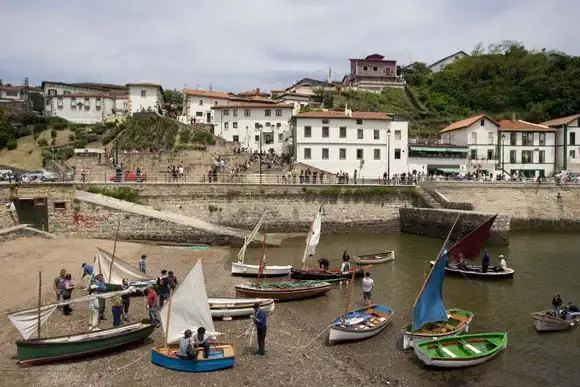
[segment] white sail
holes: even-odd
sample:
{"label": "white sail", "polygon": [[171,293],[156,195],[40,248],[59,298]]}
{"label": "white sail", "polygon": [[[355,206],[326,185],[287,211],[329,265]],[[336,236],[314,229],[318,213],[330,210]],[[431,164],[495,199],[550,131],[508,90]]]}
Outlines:
{"label": "white sail", "polygon": [[121,285],[123,278],[127,278],[131,282],[142,282],[151,281],[152,279],[125,261],[117,257],[113,258],[112,254],[109,253],[100,248],[97,248],[97,252],[95,257],[94,274],[102,274],[104,278],[105,283]]}
{"label": "white sail", "polygon": [[238,262],[243,263],[244,261],[246,249],[256,236],[264,221],[266,213],[264,211],[264,213],[261,217],[256,225],[250,234],[245,240],[244,244],[240,250],[237,256],[238,256]]}
{"label": "white sail", "polygon": [[[203,274],[201,260],[199,260],[172,295],[170,301],[165,304],[160,312],[160,316],[164,331],[167,332],[167,342],[171,343],[176,341],[183,337],[185,330],[190,329],[194,334],[199,327],[204,327],[207,333],[211,335],[216,334],[208,301]],[[168,312],[171,307],[171,315],[168,317]]]}
{"label": "white sail", "polygon": [[316,215],[311,226],[310,231],[308,235],[306,240],[306,244],[302,261],[304,264],[310,256],[314,254],[317,247],[320,241],[321,227],[322,215],[320,209]]}

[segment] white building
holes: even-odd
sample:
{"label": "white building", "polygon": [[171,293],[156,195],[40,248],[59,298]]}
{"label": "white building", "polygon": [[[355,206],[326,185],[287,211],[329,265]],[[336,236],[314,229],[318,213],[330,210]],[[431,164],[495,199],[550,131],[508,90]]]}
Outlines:
{"label": "white building", "polygon": [[259,150],[261,142],[263,152],[272,152],[271,148],[277,154],[282,154],[285,148],[290,142],[290,134],[289,121],[292,116],[293,105],[287,104],[249,103],[230,103],[212,106],[214,117],[214,134],[230,141],[238,142],[241,146],[249,148],[253,151]]}
{"label": "white building", "polygon": [[163,114],[165,105],[164,98],[163,89],[161,85],[153,83],[128,83],[127,85],[129,93],[129,106],[130,114],[149,111]]}
{"label": "white building", "polygon": [[408,172],[407,152],[408,134],[408,122],[398,121],[393,121],[387,113],[355,112],[345,109],[344,112],[329,111],[325,112],[307,112],[296,115],[292,120],[293,142],[293,150],[295,161],[332,173],[346,172],[352,177],[356,169],[358,177],[375,179],[381,178],[386,171],[392,176]]}
{"label": "white building", "polygon": [[463,51],[458,51],[435,62],[427,67],[434,73],[438,72],[442,70],[448,65],[459,59],[460,59],[470,55]]}
{"label": "white building", "polygon": [[556,129],[556,146],[555,150],[556,156],[556,167],[557,171],[567,171],[580,173],[580,114],[576,114],[571,116],[556,119],[540,123],[543,125]]}
{"label": "white building", "polygon": [[320,107],[321,104],[312,100],[312,95],[306,94],[294,93],[284,92],[276,97],[276,103],[293,104],[293,115],[297,115],[300,111],[302,109],[308,106]]}
{"label": "white building", "polygon": [[410,174],[435,175],[462,174],[467,173],[468,160],[469,156],[469,148],[466,146],[462,146],[446,144],[409,144],[408,156],[409,170]]}
{"label": "white building", "polygon": [[196,89],[186,89],[183,90],[184,96],[184,114],[189,122],[214,124],[214,112],[212,109],[213,106],[221,105],[225,105],[230,102],[231,96],[224,92],[200,90]]}
{"label": "white building", "polygon": [[25,96],[24,87],[22,86],[3,85],[0,80],[0,107],[22,108],[25,104]]}

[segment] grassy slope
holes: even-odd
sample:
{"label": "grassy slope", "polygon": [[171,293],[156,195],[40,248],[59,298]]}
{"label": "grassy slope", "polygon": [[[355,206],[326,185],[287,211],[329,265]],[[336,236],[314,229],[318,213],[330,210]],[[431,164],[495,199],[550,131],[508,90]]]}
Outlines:
{"label": "grassy slope", "polygon": [[[17,140],[18,146],[15,150],[9,151],[6,149],[0,150],[0,164],[2,165],[13,166],[25,170],[32,170],[42,168],[41,148],[37,144],[32,135],[28,135]],[[74,132],[67,130],[57,131],[56,145],[63,145],[69,142],[69,135]],[[51,139],[50,130],[46,130],[39,135],[39,139],[44,138],[50,143]]]}

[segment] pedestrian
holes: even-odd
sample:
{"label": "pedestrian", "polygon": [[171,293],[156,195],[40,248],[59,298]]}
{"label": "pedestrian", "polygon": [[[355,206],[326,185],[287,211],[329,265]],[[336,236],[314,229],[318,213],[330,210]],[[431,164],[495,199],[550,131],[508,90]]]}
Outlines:
{"label": "pedestrian", "polygon": [[[98,326],[99,322],[99,298],[95,296],[89,300],[89,331],[99,330]],[[93,284],[89,288],[89,294],[96,295],[95,291],[99,285]]]}
{"label": "pedestrian", "polygon": [[161,272],[161,276],[158,278],[157,283],[159,291],[159,309],[161,309],[166,301],[168,300],[170,293],[170,286],[169,281],[168,274],[167,270],[163,269]]}
{"label": "pedestrian", "polygon": [[[123,315],[123,320],[128,323],[129,319],[128,316],[130,304],[130,294],[128,293],[122,295]],[[126,290],[129,289],[129,282],[127,278],[123,278],[122,283],[122,290]]]}
{"label": "pedestrian", "polygon": [[81,279],[85,278],[87,275],[88,277],[86,284],[87,289],[91,284],[91,283],[93,276],[94,268],[93,266],[89,264],[83,263],[81,266],[83,271],[82,274]]}
{"label": "pedestrian", "polygon": [[173,271],[169,271],[167,277],[169,281],[169,285],[171,292],[174,292],[176,290],[178,283],[178,281]]}
{"label": "pedestrian", "polygon": [[158,296],[154,289],[150,287],[147,290],[147,301],[146,305],[149,315],[149,319],[152,324],[159,324],[158,313],[157,314],[158,308]]}
{"label": "pedestrian", "polygon": [[55,277],[53,285],[53,288],[55,292],[56,296],[56,302],[60,302],[62,299],[62,293],[64,281],[64,278],[67,273],[65,269],[61,269],[59,276]]}
{"label": "pedestrian", "polygon": [[261,308],[258,302],[254,304],[254,313],[252,316],[252,318],[256,327],[257,332],[258,350],[256,354],[261,356],[265,356],[265,343],[267,328],[267,320],[265,312]]}
{"label": "pedestrian", "polygon": [[113,321],[113,327],[120,327],[122,324],[122,313],[123,303],[121,295],[117,294],[112,297],[111,298],[112,309]]}
{"label": "pedestrian", "polygon": [[146,273],[147,271],[146,255],[142,255],[140,260],[139,263],[139,269],[142,273]]}
{"label": "pedestrian", "polygon": [[371,277],[371,273],[370,272],[366,272],[365,274],[365,278],[363,278],[362,283],[363,297],[363,301],[365,306],[370,306],[371,302],[371,298],[372,290],[374,286],[374,281]]}
{"label": "pedestrian", "polygon": [[[62,297],[63,301],[67,301],[71,299],[74,288],[75,287],[70,273],[67,273],[64,278],[64,279],[62,287]],[[65,304],[63,308],[63,314],[65,315],[69,315],[73,312],[69,304]]]}
{"label": "pedestrian", "polygon": [[[94,285],[96,285],[95,292],[97,294],[102,294],[106,292],[106,286],[104,282],[104,278],[102,274],[97,274],[93,280]],[[106,319],[104,315],[105,309],[105,299],[104,297],[100,297],[98,298],[99,308],[99,321],[104,320]]]}

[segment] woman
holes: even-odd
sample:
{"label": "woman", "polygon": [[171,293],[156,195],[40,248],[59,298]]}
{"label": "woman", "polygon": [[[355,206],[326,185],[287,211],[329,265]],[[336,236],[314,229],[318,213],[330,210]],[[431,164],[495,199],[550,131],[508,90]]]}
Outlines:
{"label": "woman", "polygon": [[[63,284],[62,297],[64,301],[70,300],[72,295],[72,293],[75,287],[70,273],[67,273],[64,278]],[[69,304],[65,304],[63,308],[63,314],[65,315],[69,315],[73,312]]]}

